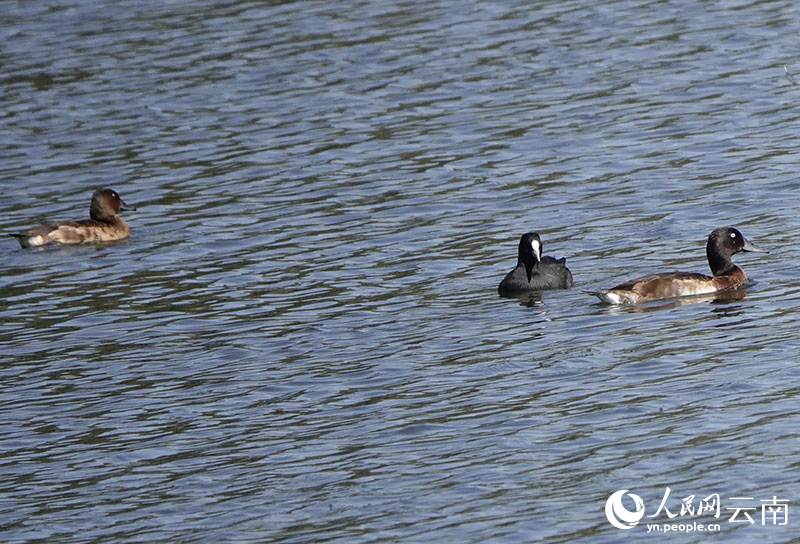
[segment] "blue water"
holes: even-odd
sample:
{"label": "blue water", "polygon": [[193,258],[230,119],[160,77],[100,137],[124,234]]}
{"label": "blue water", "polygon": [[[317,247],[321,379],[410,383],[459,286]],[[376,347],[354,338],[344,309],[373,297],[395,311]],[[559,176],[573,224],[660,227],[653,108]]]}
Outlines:
{"label": "blue water", "polygon": [[[0,230],[13,233],[47,221],[84,218],[93,188],[110,186],[139,210],[124,214],[133,229],[130,239],[116,244],[22,250],[11,237],[0,245],[0,535],[4,542],[619,542],[625,539],[700,542],[701,532],[648,535],[646,523],[717,523],[726,542],[792,542],[796,537],[796,443],[800,428],[797,313],[800,305],[797,149],[800,90],[784,73],[800,75],[800,13],[791,2],[426,2],[159,3],[136,0],[114,3],[6,2],[1,11]],[[703,244],[710,230],[730,224],[771,253],[735,256],[754,282],[738,296],[699,298],[628,308],[602,306],[585,292],[653,271],[708,271]],[[574,288],[519,300],[498,298],[496,285],[514,264],[520,234],[539,231],[546,254],[566,258],[577,282]],[[644,517],[632,530],[615,529],[604,515],[607,497],[623,488],[642,497],[646,516],[655,514],[668,486],[667,510],[678,514],[684,498],[720,495],[720,515]],[[790,502],[787,525],[761,524],[761,503],[775,498]],[[750,497],[755,524],[730,522],[735,497]]]}

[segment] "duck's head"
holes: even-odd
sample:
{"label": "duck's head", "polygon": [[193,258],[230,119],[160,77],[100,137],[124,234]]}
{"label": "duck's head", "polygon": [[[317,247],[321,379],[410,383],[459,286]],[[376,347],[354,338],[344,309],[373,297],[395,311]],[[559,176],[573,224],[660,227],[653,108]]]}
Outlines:
{"label": "duck's head", "polygon": [[733,265],[731,259],[732,255],[741,252],[760,252],[769,253],[769,251],[761,248],[747,241],[741,233],[736,229],[732,227],[723,227],[715,230],[709,235],[707,245],[707,255],[711,269],[714,275],[718,275],[723,273]]}
{"label": "duck's head", "polygon": [[530,282],[532,277],[532,271],[541,260],[542,248],[542,244],[539,233],[531,232],[522,235],[519,245],[519,261],[524,264],[526,271],[528,282]]}
{"label": "duck's head", "polygon": [[136,209],[128,205],[123,201],[116,191],[105,188],[103,189],[97,189],[93,194],[90,209],[90,217],[95,220],[107,222],[115,217],[119,211],[129,210],[134,211]]}

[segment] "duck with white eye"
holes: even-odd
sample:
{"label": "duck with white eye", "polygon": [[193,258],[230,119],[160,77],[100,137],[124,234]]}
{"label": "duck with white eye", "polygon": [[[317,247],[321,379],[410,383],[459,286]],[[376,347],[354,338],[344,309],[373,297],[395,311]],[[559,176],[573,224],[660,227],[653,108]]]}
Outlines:
{"label": "duck with white eye", "polygon": [[95,242],[107,242],[119,240],[126,238],[130,235],[130,226],[117,214],[122,210],[136,210],[124,202],[115,190],[104,188],[94,191],[90,205],[90,219],[74,221],[66,221],[51,225],[46,225],[34,228],[25,232],[9,234],[17,239],[22,247],[40,246],[52,243],[61,244],[75,244]]}
{"label": "duck with white eye", "polygon": [[748,278],[744,271],[732,263],[731,256],[740,252],[770,252],[747,241],[739,231],[731,226],[715,229],[709,236],[706,247],[707,257],[713,276],[687,272],[677,272],[653,274],[629,280],[607,290],[586,293],[596,296],[603,302],[611,304],[634,304],[684,296],[708,294],[739,287],[747,283]]}
{"label": "duck with white eye", "polygon": [[542,242],[538,233],[530,232],[522,235],[518,248],[518,259],[516,267],[508,273],[498,286],[498,293],[505,297],[516,297],[531,292],[553,289],[566,289],[573,285],[572,274],[565,264],[566,258],[556,259],[549,256],[542,256]]}

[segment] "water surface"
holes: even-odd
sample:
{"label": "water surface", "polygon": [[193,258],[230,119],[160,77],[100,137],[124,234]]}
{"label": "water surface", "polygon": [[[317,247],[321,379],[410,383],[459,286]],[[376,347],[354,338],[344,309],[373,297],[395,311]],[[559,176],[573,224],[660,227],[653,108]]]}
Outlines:
{"label": "water surface", "polygon": [[[3,242],[0,285],[0,532],[5,542],[573,542],[648,538],[643,524],[626,533],[609,525],[603,510],[610,494],[623,488],[640,495],[650,516],[670,486],[667,508],[675,514],[685,496],[721,495],[721,531],[738,542],[789,542],[800,485],[795,468],[800,421],[797,314],[800,305],[797,149],[800,88],[785,78],[783,66],[800,75],[797,43],[800,15],[792,2],[426,2],[159,3],[136,0],[107,4],[33,1],[6,4],[0,15],[0,59],[3,69],[0,127],[0,229],[13,232],[50,220],[84,218],[93,188],[111,186],[139,210],[125,215],[134,230],[130,240],[108,245],[21,250],[10,237]],[[656,270],[706,271],[704,244],[709,231],[729,224],[772,253],[735,257],[755,282],[736,296],[703,298],[632,308],[604,307],[583,292]],[[495,286],[514,263],[520,234],[539,231],[547,254],[567,257],[575,288],[521,300],[499,299]],[[787,526],[730,523],[731,496],[791,501]],[[705,534],[672,534],[652,538],[694,543]]]}

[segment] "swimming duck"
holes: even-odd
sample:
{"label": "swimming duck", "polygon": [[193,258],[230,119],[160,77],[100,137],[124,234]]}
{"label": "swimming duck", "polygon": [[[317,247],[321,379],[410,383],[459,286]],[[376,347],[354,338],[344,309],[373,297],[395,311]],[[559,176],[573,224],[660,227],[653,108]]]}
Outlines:
{"label": "swimming duck", "polygon": [[48,226],[40,226],[23,233],[14,233],[10,235],[17,238],[22,247],[39,246],[54,242],[64,244],[73,244],[89,242],[99,242],[119,240],[128,237],[130,233],[129,225],[116,214],[121,210],[136,210],[128,205],[120,198],[117,192],[111,189],[97,189],[93,194],[90,206],[90,219],[78,221],[64,222]]}
{"label": "swimming duck", "polygon": [[514,297],[532,291],[551,289],[564,289],[573,286],[572,272],[565,266],[566,258],[556,259],[549,256],[542,257],[542,243],[539,235],[533,231],[522,235],[519,243],[518,254],[518,261],[516,267],[508,273],[498,286],[498,292],[501,296]]}
{"label": "swimming duck", "polygon": [[632,304],[689,295],[707,294],[738,287],[746,283],[748,279],[744,271],[732,263],[731,256],[740,252],[769,252],[748,242],[736,228],[724,227],[715,230],[709,235],[706,248],[707,258],[714,277],[697,273],[679,272],[652,274],[627,281],[607,290],[588,293],[598,297],[601,301],[613,304]]}

